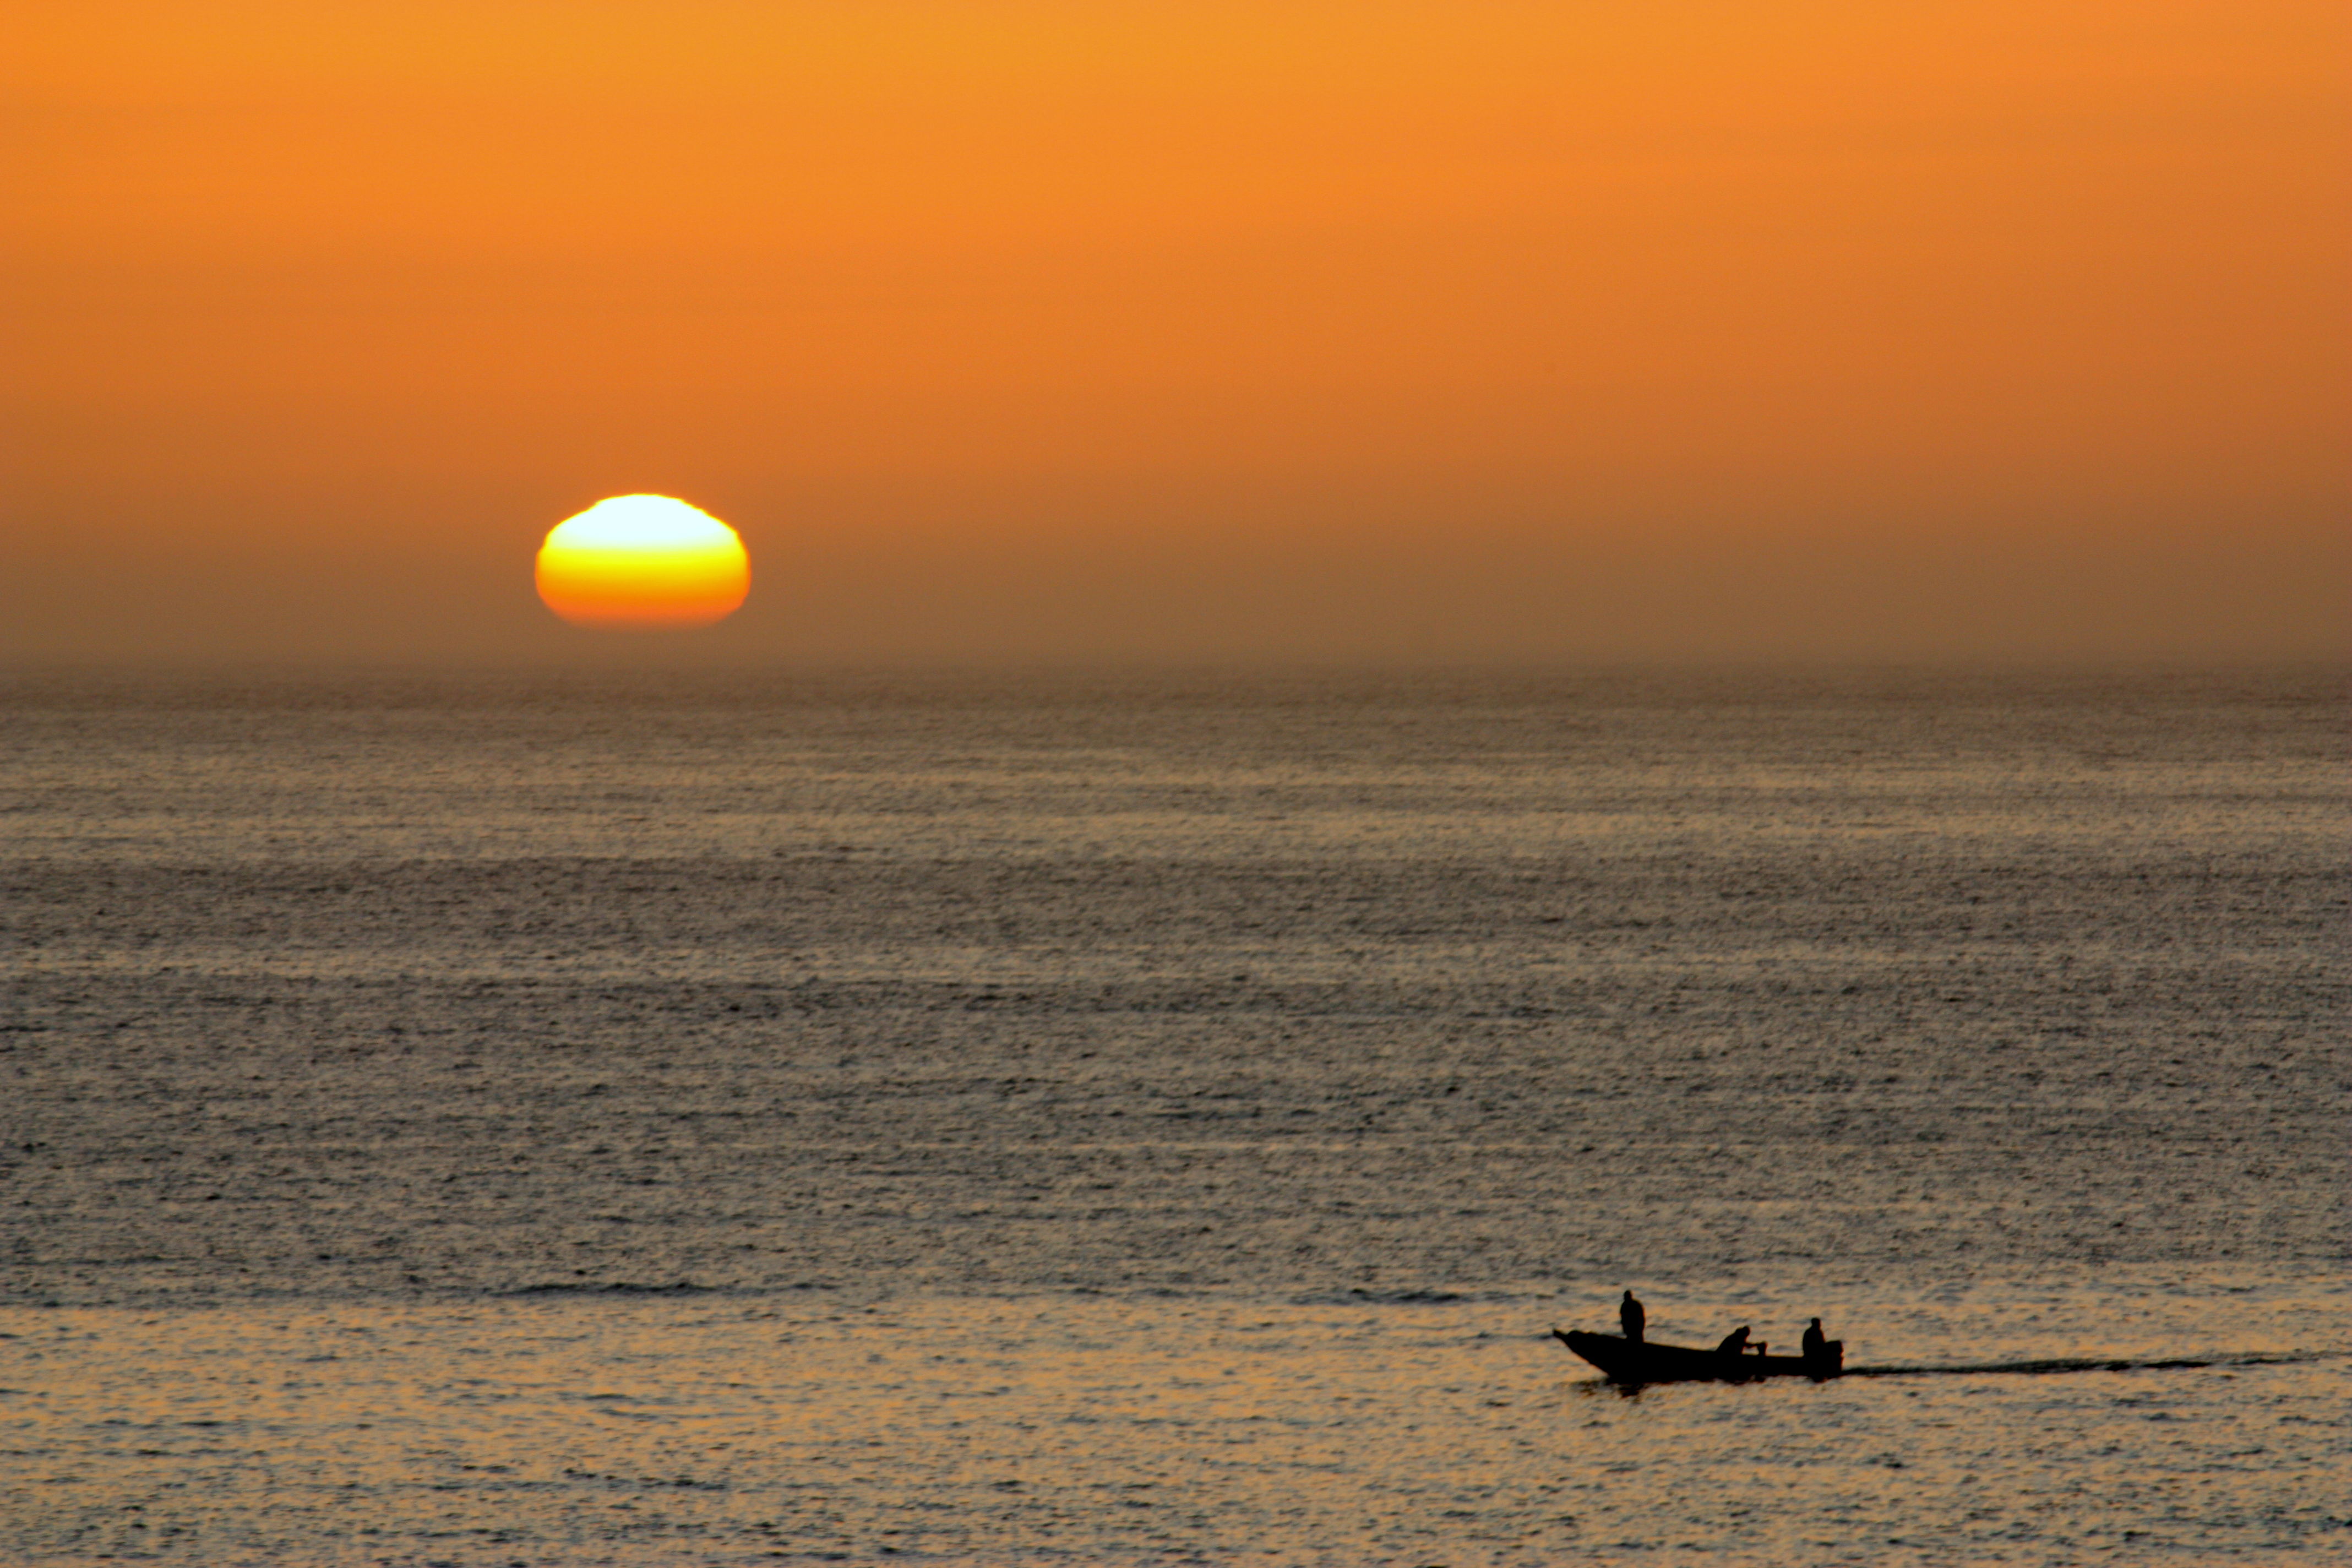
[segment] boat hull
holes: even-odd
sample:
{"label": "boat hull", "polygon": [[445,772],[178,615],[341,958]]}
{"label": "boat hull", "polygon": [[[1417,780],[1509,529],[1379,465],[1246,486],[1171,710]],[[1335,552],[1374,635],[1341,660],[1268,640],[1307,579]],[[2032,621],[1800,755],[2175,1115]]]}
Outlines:
{"label": "boat hull", "polygon": [[1597,1368],[1612,1382],[1627,1384],[1696,1381],[1741,1383],[1776,1377],[1806,1377],[1820,1381],[1841,1375],[1843,1353],[1842,1342],[1830,1342],[1821,1358],[1728,1354],[1712,1350],[1627,1340],[1619,1336],[1553,1330],[1553,1333],[1573,1352]]}

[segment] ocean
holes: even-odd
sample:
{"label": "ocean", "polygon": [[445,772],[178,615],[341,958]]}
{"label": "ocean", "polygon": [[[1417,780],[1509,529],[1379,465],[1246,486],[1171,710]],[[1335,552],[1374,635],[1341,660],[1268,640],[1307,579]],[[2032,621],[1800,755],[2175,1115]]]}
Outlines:
{"label": "ocean", "polygon": [[[2341,672],[16,672],[0,682],[0,1559],[26,1564],[1287,1564],[2318,1563],[2352,1551],[2352,1300],[2346,1275],[2349,827]],[[1553,1327],[1610,1330],[1624,1288],[1648,1302],[1653,1338],[1706,1344],[1740,1322],[1784,1351],[1816,1313],[1869,1377],[1616,1390],[1550,1338]]]}

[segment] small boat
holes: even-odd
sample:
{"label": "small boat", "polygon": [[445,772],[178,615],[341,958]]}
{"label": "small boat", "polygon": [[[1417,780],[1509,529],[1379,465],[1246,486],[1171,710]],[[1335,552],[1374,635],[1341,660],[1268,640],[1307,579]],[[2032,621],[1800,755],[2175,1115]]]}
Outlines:
{"label": "small boat", "polygon": [[1818,1357],[1740,1353],[1625,1339],[1620,1336],[1554,1329],[1552,1332],[1568,1349],[1599,1369],[1610,1381],[1624,1384],[1694,1381],[1744,1382],[1765,1378],[1801,1376],[1822,1381],[1841,1375],[1843,1369],[1843,1342],[1827,1341]]}

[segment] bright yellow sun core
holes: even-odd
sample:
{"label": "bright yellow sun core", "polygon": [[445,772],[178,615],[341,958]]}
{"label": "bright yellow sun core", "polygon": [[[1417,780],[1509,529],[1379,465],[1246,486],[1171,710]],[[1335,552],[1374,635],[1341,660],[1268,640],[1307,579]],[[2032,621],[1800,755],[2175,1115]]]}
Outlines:
{"label": "bright yellow sun core", "polygon": [[750,587],[748,555],[734,529],[688,503],[667,497],[639,494],[607,499],[552,528],[537,554],[536,588],[548,608],[572,625],[606,629],[668,629],[707,626],[724,618],[742,605]]}

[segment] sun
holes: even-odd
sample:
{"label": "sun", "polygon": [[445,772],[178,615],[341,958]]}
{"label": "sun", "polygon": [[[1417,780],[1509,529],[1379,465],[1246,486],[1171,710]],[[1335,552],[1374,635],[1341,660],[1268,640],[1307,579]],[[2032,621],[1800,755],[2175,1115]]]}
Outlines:
{"label": "sun", "polygon": [[535,574],[538,595],[552,612],[572,625],[603,629],[676,629],[709,626],[732,614],[746,599],[750,579],[748,555],[734,529],[682,500],[646,493],[608,498],[551,529],[538,554]]}

